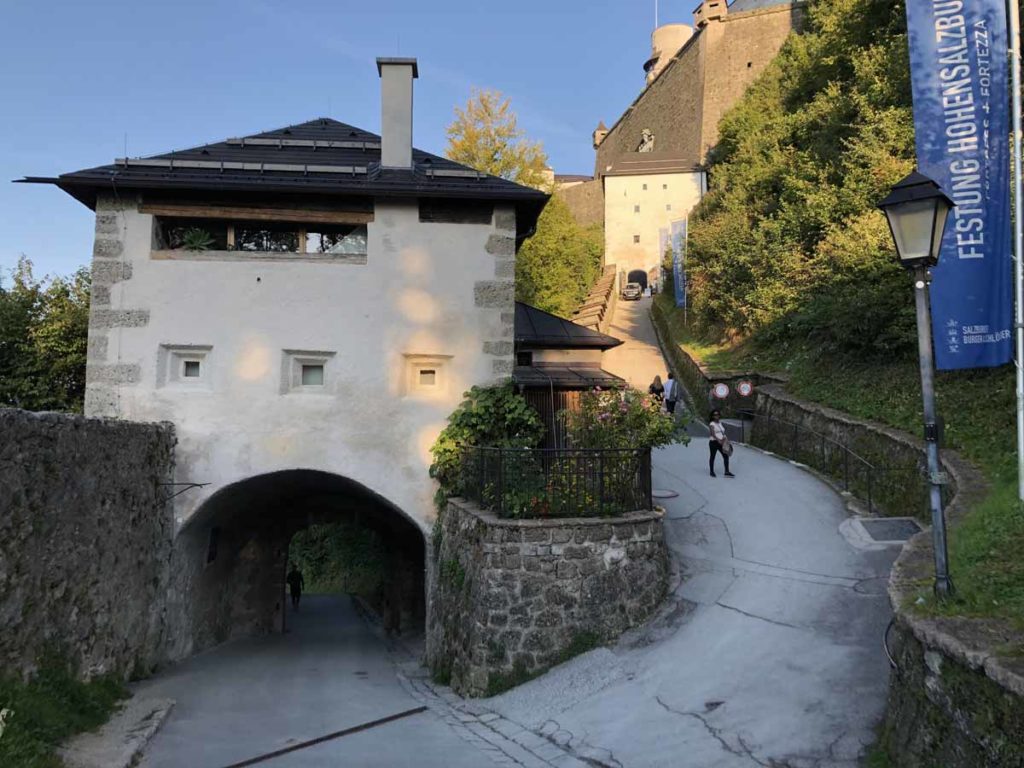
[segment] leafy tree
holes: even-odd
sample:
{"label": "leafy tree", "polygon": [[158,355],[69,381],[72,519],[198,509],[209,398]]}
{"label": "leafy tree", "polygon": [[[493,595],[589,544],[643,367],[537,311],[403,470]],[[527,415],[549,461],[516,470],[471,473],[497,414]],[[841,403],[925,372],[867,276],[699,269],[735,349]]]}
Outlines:
{"label": "leafy tree", "polygon": [[30,259],[22,257],[6,282],[0,274],[0,405],[35,410],[81,411],[84,399],[90,283],[90,272],[83,267],[69,277],[35,278]]}
{"label": "leafy tree", "polygon": [[448,145],[445,154],[447,158],[480,171],[528,186],[541,187],[544,183],[547,158],[540,143],[527,139],[523,130],[518,127],[516,115],[511,108],[509,99],[496,90],[474,89],[464,109],[457,107],[455,120],[447,127]]}
{"label": "leafy tree", "polygon": [[448,424],[438,437],[431,449],[433,460],[429,474],[440,482],[437,500],[440,507],[449,496],[458,492],[460,485],[459,473],[463,449],[470,446],[517,448],[536,448],[543,438],[545,429],[540,417],[523,396],[515,392],[511,383],[487,387],[475,386],[464,394],[464,400],[448,419]]}
{"label": "leafy tree", "polygon": [[892,263],[891,244],[883,217],[874,204],[913,166],[914,146],[904,3],[900,0],[811,0],[805,34],[792,36],[778,57],[720,123],[720,142],[709,158],[709,193],[691,218],[690,261],[691,313],[702,330],[754,335],[770,340],[808,339],[821,349],[892,354],[913,349],[912,295],[901,270]]}
{"label": "leafy tree", "polygon": [[299,567],[305,578],[310,593],[330,593],[335,592],[372,596],[383,586],[387,569],[387,549],[380,536],[369,528],[352,523],[312,525],[296,533],[289,546],[289,561]]}
{"label": "leafy tree", "polygon": [[523,244],[516,258],[516,299],[566,318],[580,305],[590,288],[600,275],[600,268],[603,251],[603,237],[599,227],[583,228],[575,221],[565,201],[553,195],[539,218],[535,234]]}

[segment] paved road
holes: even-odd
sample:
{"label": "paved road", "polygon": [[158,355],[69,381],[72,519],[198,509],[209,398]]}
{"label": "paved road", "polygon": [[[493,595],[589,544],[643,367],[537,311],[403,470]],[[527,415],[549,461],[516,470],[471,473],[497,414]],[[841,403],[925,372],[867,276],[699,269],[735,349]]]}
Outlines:
{"label": "paved road", "polygon": [[[760,765],[804,767],[856,766],[883,713],[889,672],[880,641],[889,616],[884,581],[895,552],[857,550],[838,530],[848,514],[841,498],[811,475],[783,460],[737,445],[733,463],[736,480],[708,477],[706,440],[698,437],[690,445],[658,450],[654,460],[654,487],[677,490],[679,498],[665,500],[667,538],[686,576],[674,592],[670,609],[654,624],[611,650],[602,650],[577,659],[538,680],[488,702],[497,712],[526,726],[555,732],[571,744],[606,752],[609,766],[725,768]],[[605,368],[644,387],[663,367],[647,313],[648,301],[621,304],[611,332],[627,342],[605,357]]]}
{"label": "paved road", "polygon": [[[394,660],[379,635],[357,614],[346,596],[305,596],[300,613],[290,615],[291,633],[233,642],[196,657],[137,687],[136,696],[172,697],[177,703],[169,718],[146,751],[143,768],[219,768],[300,742],[417,707],[421,704],[399,681]],[[484,751],[473,748],[442,720],[436,709],[267,761],[268,768],[336,766],[392,767],[453,766],[460,768],[482,768],[495,765]]]}
{"label": "paved road", "polygon": [[[838,531],[847,514],[841,499],[813,476],[787,462],[738,445],[734,460],[735,480],[708,477],[706,441],[698,436],[693,443],[656,452],[654,486],[678,491],[679,497],[667,500],[666,534],[682,574],[662,615],[612,648],[598,649],[496,699],[467,702],[429,684],[421,667],[409,657],[390,652],[377,631],[357,616],[345,598],[309,598],[292,623],[292,634],[233,642],[195,658],[138,687],[138,694],[175,698],[178,705],[148,750],[144,768],[215,768],[424,704],[430,711],[266,762],[266,766],[405,766],[483,768],[493,765],[648,768],[739,768],[759,765],[780,768],[854,768],[884,710],[888,672],[880,638],[890,615],[883,587],[894,552],[856,550]],[[642,387],[664,369],[647,313],[649,301],[621,304],[611,332],[628,342],[606,356],[605,367]]]}

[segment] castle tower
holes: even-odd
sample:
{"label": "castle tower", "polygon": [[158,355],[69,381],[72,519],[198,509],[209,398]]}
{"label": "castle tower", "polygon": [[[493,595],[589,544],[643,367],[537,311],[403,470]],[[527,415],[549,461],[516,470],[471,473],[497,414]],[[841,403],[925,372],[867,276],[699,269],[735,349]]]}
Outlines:
{"label": "castle tower", "polygon": [[652,51],[651,56],[645,63],[646,81],[649,86],[667,65],[674,55],[689,41],[693,33],[693,28],[684,24],[665,24],[656,28],[652,34]]}
{"label": "castle tower", "polygon": [[728,5],[727,0],[702,0],[699,6],[695,9],[694,14],[695,24],[698,29],[705,27],[710,21],[719,20],[728,14]]}
{"label": "castle tower", "polygon": [[602,120],[592,134],[593,142],[593,147],[596,151],[608,134],[609,130]]}

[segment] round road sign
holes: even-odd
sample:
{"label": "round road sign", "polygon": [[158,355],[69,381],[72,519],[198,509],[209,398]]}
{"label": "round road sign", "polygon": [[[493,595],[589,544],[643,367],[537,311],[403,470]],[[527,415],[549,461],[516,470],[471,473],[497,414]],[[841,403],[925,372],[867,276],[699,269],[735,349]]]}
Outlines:
{"label": "round road sign", "polygon": [[715,398],[722,400],[726,399],[730,393],[730,388],[726,383],[722,382],[713,385],[712,393]]}
{"label": "round road sign", "polygon": [[754,389],[753,383],[747,380],[742,380],[737,385],[737,392],[742,397],[749,397],[753,393]]}

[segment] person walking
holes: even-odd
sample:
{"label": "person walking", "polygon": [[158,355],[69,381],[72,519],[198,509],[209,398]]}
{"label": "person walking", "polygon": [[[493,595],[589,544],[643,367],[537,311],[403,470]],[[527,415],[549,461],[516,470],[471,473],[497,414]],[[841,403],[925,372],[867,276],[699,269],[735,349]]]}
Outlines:
{"label": "person walking", "polygon": [[665,406],[668,413],[674,414],[679,394],[679,387],[678,383],[674,378],[673,373],[669,372],[663,389]]}
{"label": "person walking", "polygon": [[653,380],[653,381],[649,387],[649,394],[654,397],[656,402],[660,405],[664,400],[664,387],[660,375],[656,375]]}
{"label": "person walking", "polygon": [[293,564],[291,569],[286,578],[290,591],[292,605],[295,610],[298,610],[302,592],[304,588],[304,578],[297,566]]}
{"label": "person walking", "polygon": [[721,421],[721,414],[717,409],[710,413],[709,424],[710,437],[709,442],[710,456],[709,460],[710,476],[716,478],[715,467],[716,454],[721,453],[725,470],[725,477],[735,477],[730,468],[729,456],[732,452],[732,447],[727,437],[725,428]]}

